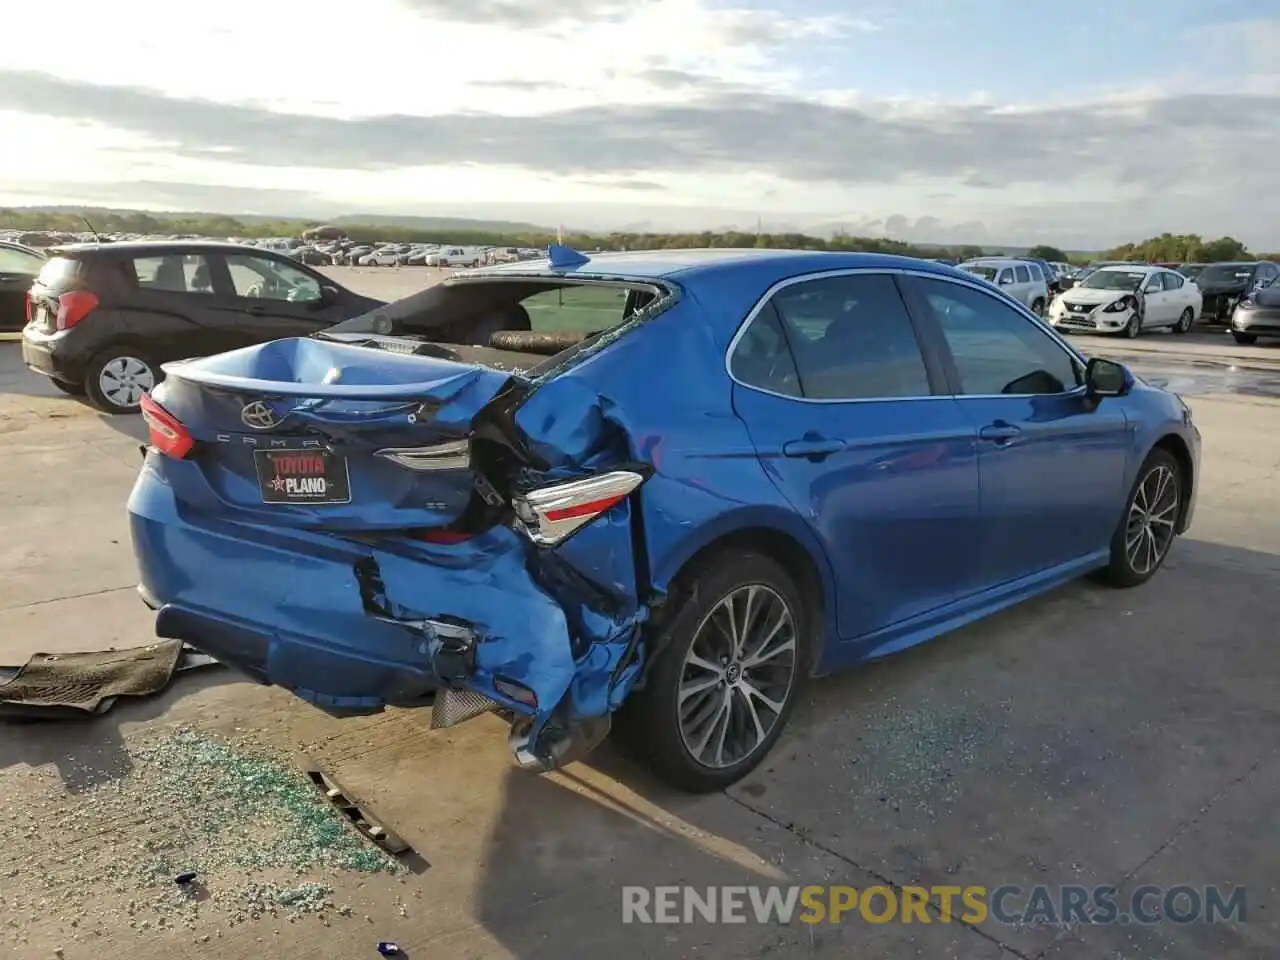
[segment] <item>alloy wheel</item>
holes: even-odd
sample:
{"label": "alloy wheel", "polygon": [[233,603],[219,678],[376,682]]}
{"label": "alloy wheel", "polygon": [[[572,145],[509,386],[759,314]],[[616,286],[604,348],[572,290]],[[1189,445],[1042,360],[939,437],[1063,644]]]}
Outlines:
{"label": "alloy wheel", "polygon": [[754,754],[765,742],[781,716],[793,690],[797,664],[797,622],[789,606],[780,594],[761,583],[736,587],[709,611],[697,628],[683,663],[678,700],[680,736],[691,757],[703,766],[720,769],[736,765]]}
{"label": "alloy wheel", "polygon": [[1152,468],[1141,481],[1130,506],[1126,524],[1125,539],[1126,558],[1133,572],[1144,577],[1157,567],[1168,550],[1174,536],[1180,499],[1179,482],[1173,469],[1162,463]]}
{"label": "alloy wheel", "polygon": [[144,393],[148,393],[155,385],[155,376],[150,366],[139,358],[128,356],[119,356],[111,359],[101,368],[98,378],[98,386],[103,396],[112,404],[121,408],[129,408],[139,404]]}

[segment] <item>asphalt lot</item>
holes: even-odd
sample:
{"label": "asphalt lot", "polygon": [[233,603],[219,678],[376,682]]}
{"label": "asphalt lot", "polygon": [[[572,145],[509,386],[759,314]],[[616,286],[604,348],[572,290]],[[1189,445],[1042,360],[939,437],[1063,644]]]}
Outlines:
{"label": "asphalt lot", "polygon": [[[180,676],[165,694],[84,722],[0,727],[0,957],[194,956],[372,958],[378,940],[397,940],[409,957],[840,957],[1076,960],[1275,957],[1280,949],[1280,813],[1280,662],[1274,642],[1280,567],[1280,349],[1237,348],[1216,333],[1125,341],[1075,340],[1185,390],[1205,439],[1196,523],[1155,581],[1135,591],[1112,591],[1083,582],[885,662],[810,685],[784,739],[760,771],[725,794],[693,798],[671,793],[605,746],[587,762],[543,778],[512,769],[501,723],[488,717],[435,733],[424,710],[337,721],[276,690],[260,688],[221,670]],[[144,745],[188,726],[234,743],[249,735],[285,764],[302,754],[319,763],[418,851],[411,871],[399,876],[329,871],[333,910],[254,920],[230,916],[215,896],[176,924],[139,891],[129,874],[155,842],[163,804],[182,800],[129,787],[147,772]],[[21,664],[30,654],[134,646],[152,639],[151,618],[136,596],[123,506],[138,466],[139,421],[104,418],[22,370],[18,344],[0,345],[0,664]],[[1143,884],[1247,887],[1248,918],[1244,924],[1068,927],[844,922],[840,925],[623,925],[622,885],[774,884],[881,885],[1112,884],[1128,892]],[[410,291],[434,270],[334,269],[353,288],[385,297]]]}

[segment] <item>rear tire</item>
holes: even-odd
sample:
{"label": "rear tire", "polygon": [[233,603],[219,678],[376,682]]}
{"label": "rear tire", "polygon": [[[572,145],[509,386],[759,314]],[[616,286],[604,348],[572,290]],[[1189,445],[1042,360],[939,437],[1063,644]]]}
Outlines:
{"label": "rear tire", "polygon": [[[724,554],[701,563],[685,583],[680,595],[687,598],[667,626],[670,642],[652,665],[644,688],[634,693],[619,711],[615,728],[622,746],[643,761],[649,763],[664,780],[682,789],[700,793],[723,789],[744,777],[765,758],[785,727],[808,669],[810,631],[802,596],[794,581],[776,561],[756,553]],[[731,624],[744,623],[744,629],[732,630]]]}
{"label": "rear tire", "polygon": [[1045,300],[1037,298],[1031,305],[1031,311],[1038,317],[1043,318],[1045,314]]}
{"label": "rear tire", "polygon": [[1189,307],[1183,311],[1173,329],[1174,334],[1185,334],[1190,331],[1194,320],[1194,310]]}
{"label": "rear tire", "polygon": [[1236,343],[1244,345],[1251,345],[1257,343],[1257,335],[1236,331],[1232,331],[1232,335]]}
{"label": "rear tire", "polygon": [[1185,482],[1181,467],[1175,458],[1162,448],[1153,450],[1141,467],[1126,503],[1124,512],[1112,537],[1110,563],[1101,572],[1103,580],[1113,586],[1125,588],[1140,585],[1148,581],[1162,566],[1176,536],[1177,522],[1184,508]]}
{"label": "rear tire", "polygon": [[116,346],[101,352],[90,361],[86,370],[85,391],[90,403],[103,412],[115,415],[133,414],[139,412],[141,393],[149,393],[161,377],[158,366],[139,349],[126,346]]}

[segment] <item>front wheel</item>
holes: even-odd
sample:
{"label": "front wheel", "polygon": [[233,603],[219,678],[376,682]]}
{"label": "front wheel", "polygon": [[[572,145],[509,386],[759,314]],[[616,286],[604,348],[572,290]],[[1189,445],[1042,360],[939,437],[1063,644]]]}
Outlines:
{"label": "front wheel", "polygon": [[676,786],[696,793],[724,789],[749,773],[772,748],[787,722],[808,663],[808,626],[799,589],[778,562],[757,553],[723,555],[701,566],[685,584],[681,594],[687,599],[668,627],[669,644],[653,665],[643,689],[634,693],[619,713],[617,731],[627,749],[653,764],[660,776]]}
{"label": "front wheel", "polygon": [[1115,587],[1130,587],[1140,585],[1150,579],[1164,562],[1174,539],[1183,508],[1184,482],[1181,467],[1173,456],[1163,449],[1155,449],[1141,467],[1126,504],[1125,512],[1112,538],[1110,562],[1103,572],[1104,578]]}
{"label": "front wheel", "polygon": [[1234,339],[1238,344],[1247,345],[1251,345],[1256,343],[1257,339],[1256,335],[1238,331],[1232,331],[1232,335]]}
{"label": "front wheel", "polygon": [[1141,328],[1141,318],[1136,310],[1133,311],[1129,320],[1122,332],[1124,337],[1131,339],[1138,338]]}
{"label": "front wheel", "polygon": [[159,380],[157,367],[138,349],[129,347],[115,347],[98,354],[88,365],[85,382],[86,395],[96,408],[110,414],[132,414],[138,412],[143,394],[149,393]]}
{"label": "front wheel", "polygon": [[1194,310],[1189,307],[1184,309],[1173,329],[1174,334],[1186,334],[1191,329],[1194,318]]}

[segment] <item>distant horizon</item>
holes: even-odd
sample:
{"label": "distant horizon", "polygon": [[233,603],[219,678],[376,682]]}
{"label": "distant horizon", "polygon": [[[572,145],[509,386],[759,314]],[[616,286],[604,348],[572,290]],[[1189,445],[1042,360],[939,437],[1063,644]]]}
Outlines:
{"label": "distant horizon", "polygon": [[[611,233],[646,233],[654,235],[684,235],[703,232],[756,234],[758,222],[762,234],[796,233],[826,240],[840,234],[862,238],[896,241],[927,248],[950,249],[966,246],[980,247],[985,251],[1019,252],[1038,244],[1034,243],[1000,243],[989,240],[951,240],[918,239],[882,234],[859,234],[840,224],[780,222],[762,218],[748,224],[720,222],[713,226],[703,223],[686,226],[665,225],[656,223],[623,223],[588,226],[567,219],[563,224],[499,217],[452,214],[397,214],[384,211],[360,211],[328,214],[274,213],[209,209],[200,210],[150,206],[74,203],[12,204],[0,193],[0,208],[28,214],[42,213],[80,215],[96,212],[120,215],[143,214],[159,219],[188,220],[227,217],[248,226],[255,222],[273,222],[344,227],[386,227],[404,229],[455,229],[500,232],[536,231],[554,235],[561,225],[567,233],[602,237]],[[1071,255],[1098,253],[1112,247],[1078,248],[1049,244]],[[0,221],[0,229],[11,229]],[[1134,237],[1129,240],[1135,242],[1146,238]],[[31,228],[33,233],[48,228]]]}

